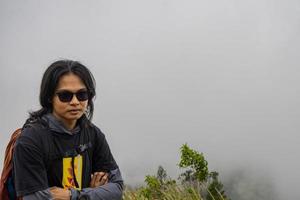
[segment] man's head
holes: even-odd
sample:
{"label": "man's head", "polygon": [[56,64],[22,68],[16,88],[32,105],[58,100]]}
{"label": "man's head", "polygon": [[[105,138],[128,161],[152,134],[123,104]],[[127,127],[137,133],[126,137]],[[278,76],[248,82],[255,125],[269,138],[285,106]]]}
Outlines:
{"label": "man's head", "polygon": [[[95,81],[89,69],[80,63],[76,61],[68,60],[60,60],[51,64],[46,70],[43,76],[41,84],[40,93],[40,103],[44,110],[47,110],[47,112],[54,112],[56,108],[60,110],[57,111],[63,111],[61,108],[65,105],[67,109],[72,110],[72,105],[75,110],[79,108],[86,106],[87,119],[92,119],[94,109],[93,98],[96,94],[95,89]],[[76,103],[81,106],[76,107]],[[73,113],[74,117],[76,115],[75,111]],[[73,115],[70,112],[69,115]],[[69,107],[66,105],[70,105]]]}

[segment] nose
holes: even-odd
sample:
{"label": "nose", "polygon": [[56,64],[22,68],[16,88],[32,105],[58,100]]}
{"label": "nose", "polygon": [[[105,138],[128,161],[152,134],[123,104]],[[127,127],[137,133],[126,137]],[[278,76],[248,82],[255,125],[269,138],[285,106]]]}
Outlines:
{"label": "nose", "polygon": [[72,100],[70,102],[71,105],[78,105],[80,103],[75,94],[73,94]]}

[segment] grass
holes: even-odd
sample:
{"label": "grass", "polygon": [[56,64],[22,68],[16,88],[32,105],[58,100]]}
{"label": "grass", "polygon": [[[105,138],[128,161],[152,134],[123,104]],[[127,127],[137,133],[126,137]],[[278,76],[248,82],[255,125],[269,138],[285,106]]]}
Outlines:
{"label": "grass", "polygon": [[[218,192],[220,196],[214,197],[207,188],[207,187],[203,185],[191,186],[187,186],[179,185],[175,183],[172,184],[164,185],[159,190],[151,191],[151,195],[147,195],[147,192],[149,192],[149,188],[141,187],[136,189],[132,189],[126,188],[124,193],[123,196],[123,200],[207,200],[207,193],[211,200],[227,200],[225,199],[224,199],[222,194]],[[204,195],[202,197],[200,193]]]}
{"label": "grass", "polygon": [[129,189],[125,189],[124,195],[123,196],[123,200],[151,200],[149,199],[158,200],[203,200],[205,199],[200,196],[200,193],[196,191],[196,189],[190,187],[186,187],[175,184],[171,184],[163,187],[159,192],[159,194],[148,197],[147,198],[144,194],[145,188],[142,187],[135,190]]}

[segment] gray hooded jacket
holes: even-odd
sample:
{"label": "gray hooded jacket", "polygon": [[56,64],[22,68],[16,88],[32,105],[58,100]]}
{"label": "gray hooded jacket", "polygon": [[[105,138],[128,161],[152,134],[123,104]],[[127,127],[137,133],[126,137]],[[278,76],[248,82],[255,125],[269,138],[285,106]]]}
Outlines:
{"label": "gray hooded jacket", "polygon": [[[123,180],[119,168],[109,171],[108,183],[104,185],[94,188],[85,188],[80,191],[75,189],[71,189],[71,200],[83,199],[96,200],[121,200],[123,191]],[[69,134],[75,134],[79,132],[80,128],[79,126],[75,127],[72,131],[67,130],[60,121],[58,121],[52,114],[48,114],[43,117],[49,124],[49,129],[59,132],[63,132]],[[53,198],[50,192],[50,188],[35,192],[31,194],[24,196],[22,200],[52,200]]]}

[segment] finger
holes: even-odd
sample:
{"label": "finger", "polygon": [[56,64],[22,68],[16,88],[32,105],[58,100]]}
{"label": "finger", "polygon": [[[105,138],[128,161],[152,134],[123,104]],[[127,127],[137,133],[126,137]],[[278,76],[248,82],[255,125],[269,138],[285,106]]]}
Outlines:
{"label": "finger", "polygon": [[106,172],[99,172],[100,177],[101,175],[100,180],[105,174],[106,176]]}
{"label": "finger", "polygon": [[105,172],[95,172],[92,176],[92,178],[90,184],[91,187],[95,187],[99,185],[98,184],[101,179],[105,174]]}
{"label": "finger", "polygon": [[[107,173],[103,172],[98,174],[100,175],[95,179],[95,184],[92,186],[97,187],[103,185],[104,185],[107,179]],[[98,177],[99,177],[101,176],[101,177],[98,181]]]}
{"label": "finger", "polygon": [[91,177],[90,186],[94,181],[95,177],[94,174],[96,173],[92,174],[91,173]]}
{"label": "finger", "polygon": [[95,172],[95,173],[91,175],[91,178],[90,187],[97,187],[106,183],[107,177],[103,180],[102,179],[105,175],[109,175],[105,172]]}
{"label": "finger", "polygon": [[109,180],[108,176],[107,174],[107,179],[105,183],[106,184],[107,184]]}
{"label": "finger", "polygon": [[54,187],[49,188],[50,192],[54,193],[58,191],[59,189],[59,188],[54,186]]}
{"label": "finger", "polygon": [[70,200],[70,190],[65,189],[61,188],[53,188],[51,192],[50,190],[51,195],[53,200]]}
{"label": "finger", "polygon": [[97,172],[96,171],[93,175],[92,173],[92,176],[90,184],[91,187],[94,187],[95,183],[96,176]]}
{"label": "finger", "polygon": [[63,189],[58,187],[51,187],[49,191],[50,191],[50,193],[54,200],[58,199],[60,196]]}
{"label": "finger", "polygon": [[105,174],[97,184],[96,182],[96,187],[103,185],[105,185],[108,181],[108,173],[105,173]]}
{"label": "finger", "polygon": [[95,180],[95,184],[98,184],[100,182],[102,178],[105,174],[104,172],[98,172],[96,175]]}
{"label": "finger", "polygon": [[106,173],[101,179],[99,182],[99,185],[103,185],[107,183],[108,179],[108,174]]}

